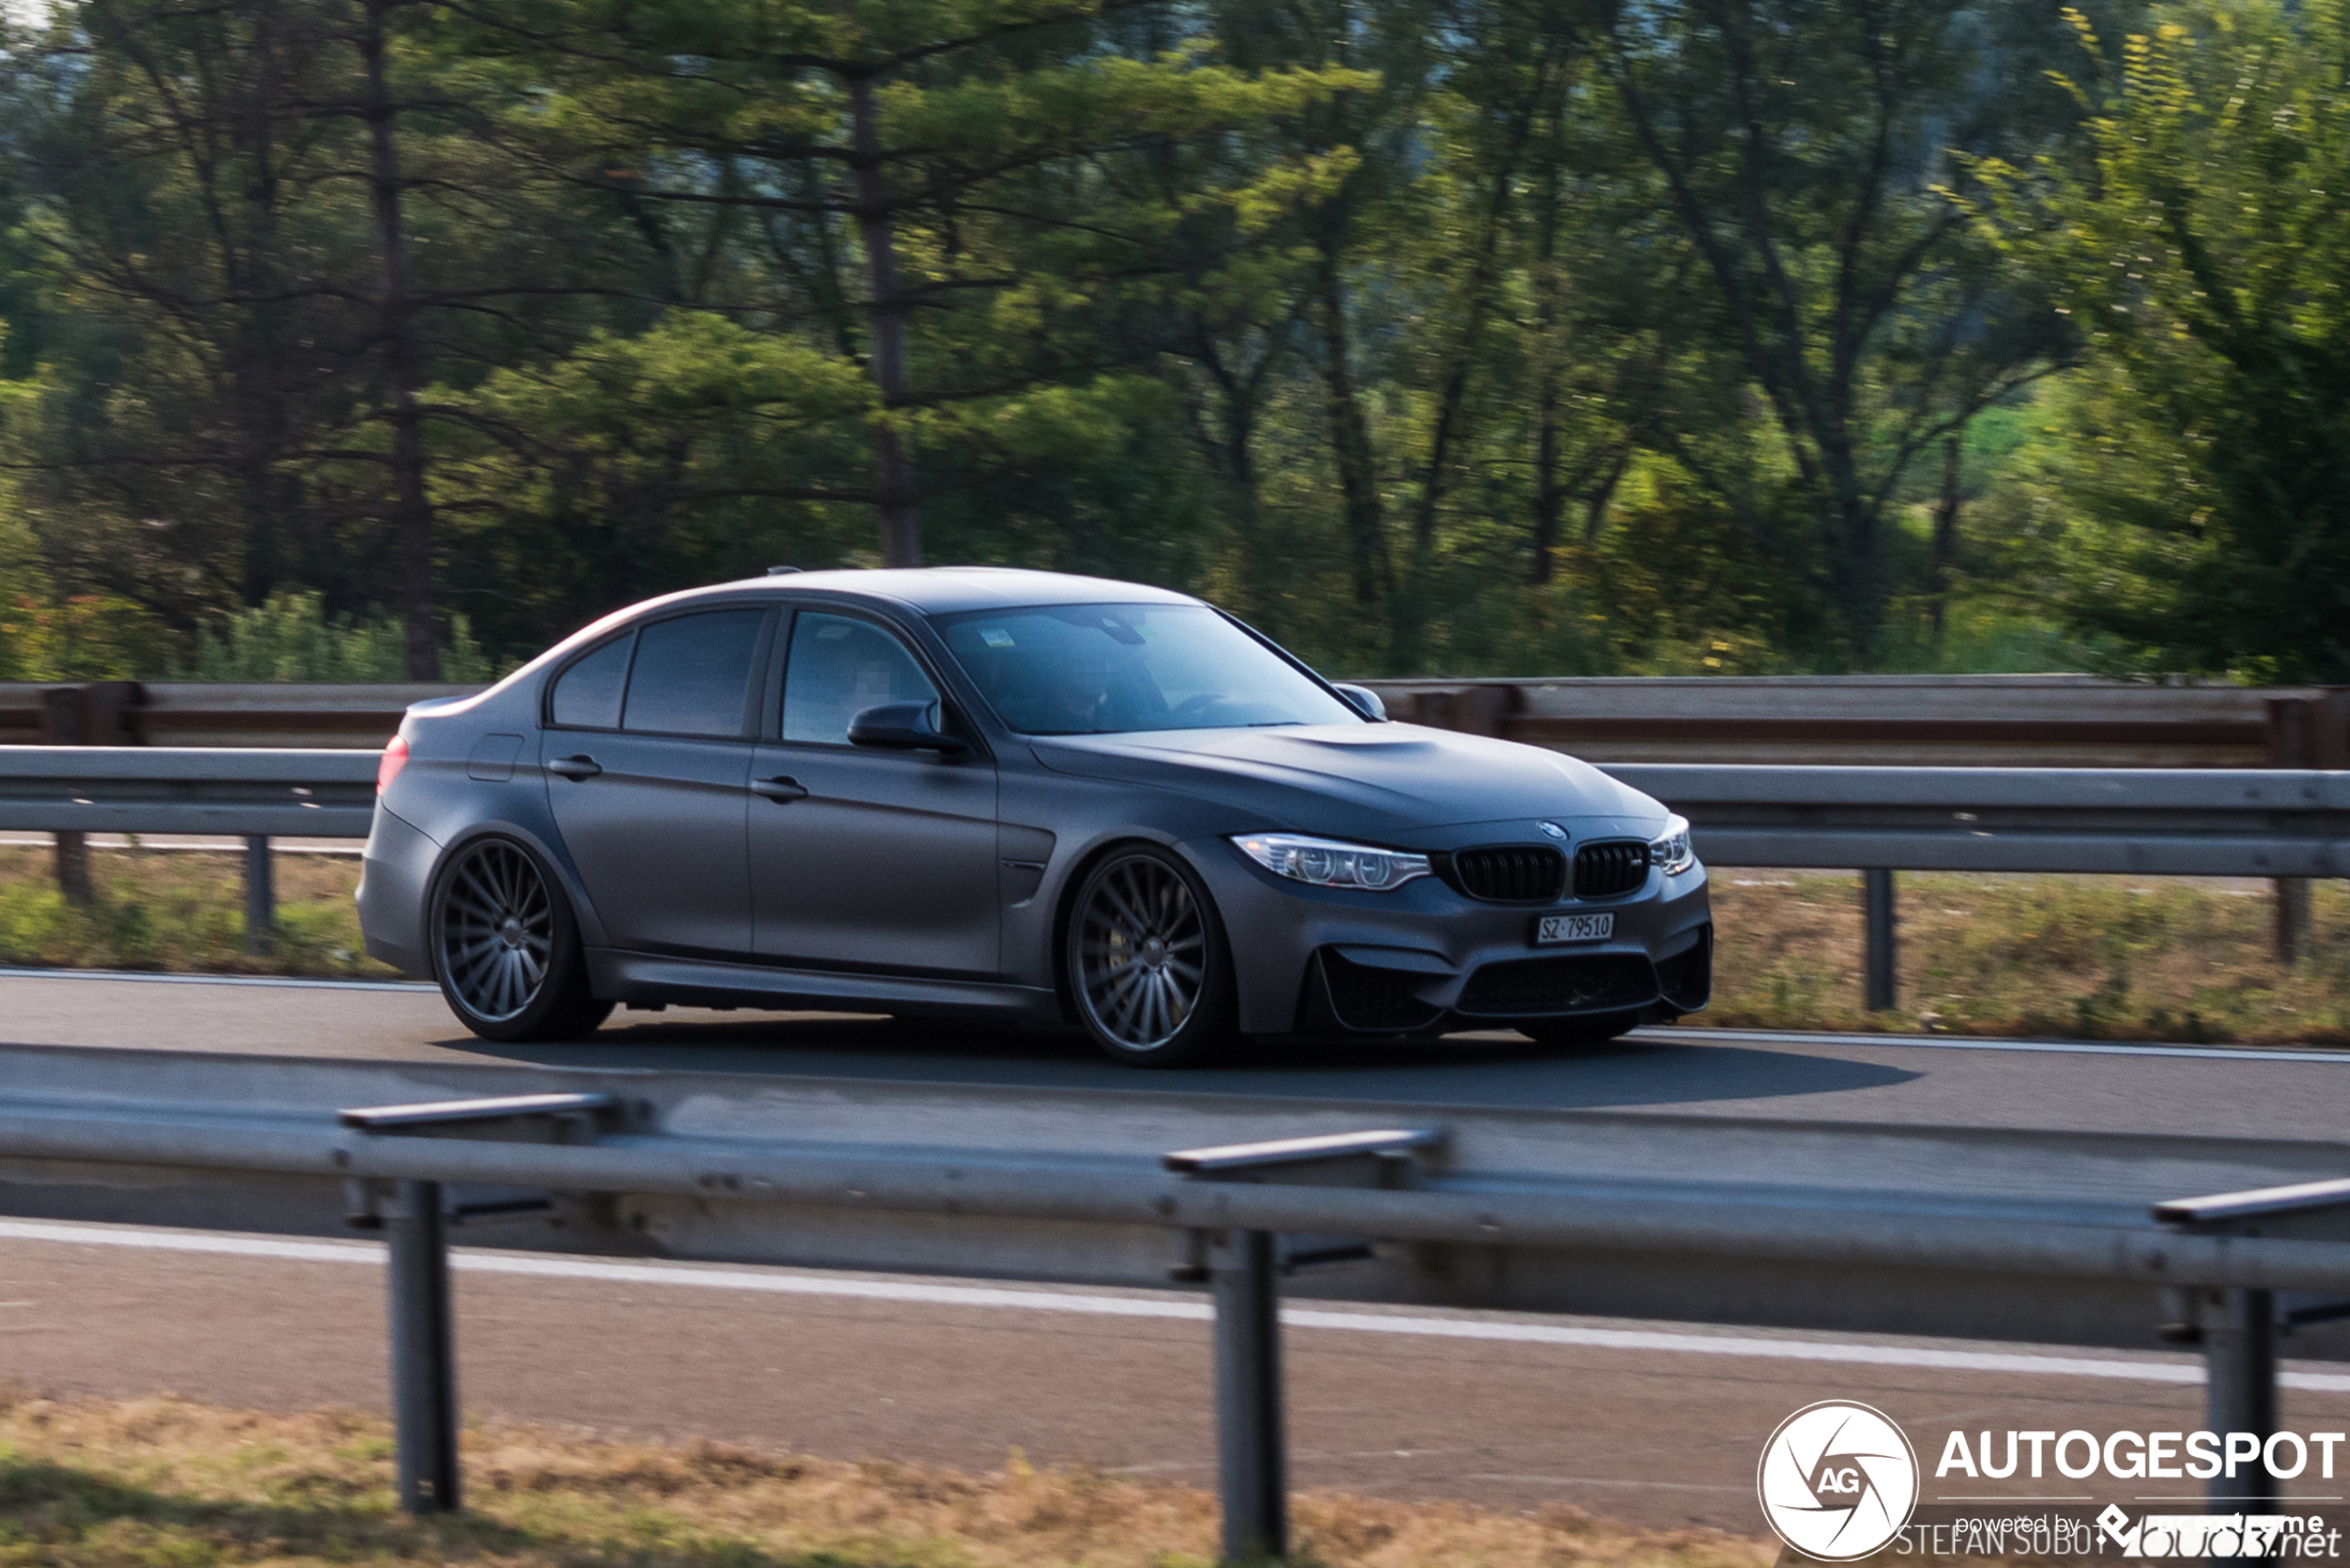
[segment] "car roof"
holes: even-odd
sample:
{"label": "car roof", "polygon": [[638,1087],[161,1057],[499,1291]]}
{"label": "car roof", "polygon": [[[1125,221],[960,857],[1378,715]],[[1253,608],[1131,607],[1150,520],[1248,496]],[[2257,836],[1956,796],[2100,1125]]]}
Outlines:
{"label": "car roof", "polygon": [[917,569],[828,570],[772,575],[719,585],[697,592],[738,591],[750,586],[791,592],[825,591],[887,599],[926,614],[1033,605],[1102,603],[1194,604],[1202,602],[1191,596],[1144,585],[1075,574],[986,566],[943,566]]}

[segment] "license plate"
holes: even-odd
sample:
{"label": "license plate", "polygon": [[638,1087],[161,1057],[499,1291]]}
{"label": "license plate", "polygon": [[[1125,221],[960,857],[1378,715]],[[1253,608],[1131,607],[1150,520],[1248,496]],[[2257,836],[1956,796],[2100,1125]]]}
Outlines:
{"label": "license plate", "polygon": [[1552,915],[1540,917],[1535,929],[1534,945],[1550,945],[1609,939],[1613,933],[1614,912]]}

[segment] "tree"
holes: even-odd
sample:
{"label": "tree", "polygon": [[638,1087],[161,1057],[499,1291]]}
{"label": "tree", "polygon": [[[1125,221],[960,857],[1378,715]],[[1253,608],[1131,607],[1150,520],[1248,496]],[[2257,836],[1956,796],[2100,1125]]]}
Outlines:
{"label": "tree", "polygon": [[[2064,106],[2028,68],[2052,47],[2045,28],[2021,7],[1925,0],[1678,0],[1617,19],[1606,56],[1626,133],[1650,164],[1707,287],[1701,297],[1723,356],[1757,392],[1775,433],[1799,517],[1819,535],[1846,645],[1863,662],[1872,655],[1893,581],[1886,521],[1916,462],[1984,410],[2069,360],[2064,325],[1934,189],[1951,180],[1950,150],[1979,159],[2040,148],[2065,125]],[[1751,509],[1732,479],[1711,478],[1725,499]]]}
{"label": "tree", "polygon": [[1984,164],[1983,230],[2052,285],[2092,352],[2069,401],[2059,485],[2070,515],[2054,562],[2063,573],[2056,596],[2076,627],[2117,638],[2138,666],[2282,681],[2350,681],[2350,19],[2340,0],[2183,7],[2124,40],[2117,70],[2109,72],[2091,21],[2069,12],[2091,67],[2069,81],[2089,116],[2085,156]]}
{"label": "tree", "polygon": [[[939,0],[870,11],[798,4],[750,10],[725,0],[652,6],[591,0],[543,0],[538,5],[474,11],[466,49],[507,51],[517,92],[508,130],[581,189],[651,212],[697,211],[734,225],[731,285],[697,302],[861,362],[877,396],[856,414],[871,455],[866,482],[831,469],[810,475],[798,500],[872,505],[885,563],[920,564],[922,500],[1034,476],[1035,467],[1095,446],[1163,346],[1162,309],[1199,234],[1236,206],[1269,198],[1266,169],[1169,195],[1151,172],[1182,145],[1235,133],[1264,116],[1325,98],[1352,79],[1301,70],[1245,73],[1218,63],[1168,6],[1149,0]],[[845,230],[862,263],[845,269]]]}

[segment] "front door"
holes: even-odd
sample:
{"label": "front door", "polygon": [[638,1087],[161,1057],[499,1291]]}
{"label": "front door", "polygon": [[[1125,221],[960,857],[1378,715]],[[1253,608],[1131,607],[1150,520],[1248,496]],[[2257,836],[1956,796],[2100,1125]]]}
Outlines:
{"label": "front door", "polygon": [[751,917],[746,835],[757,703],[755,685],[773,611],[762,607],[692,612],[644,623],[573,661],[556,679],[541,744],[550,801],[560,831],[612,945],[637,951],[740,959],[751,951]]}
{"label": "front door", "polygon": [[754,759],[749,833],[756,952],[765,960],[790,968],[982,978],[1000,972],[995,766],[974,753],[959,758],[850,747],[846,733],[857,712],[884,703],[938,700],[938,688],[896,632],[860,617],[802,609],[794,617],[785,665],[780,740],[761,745]]}

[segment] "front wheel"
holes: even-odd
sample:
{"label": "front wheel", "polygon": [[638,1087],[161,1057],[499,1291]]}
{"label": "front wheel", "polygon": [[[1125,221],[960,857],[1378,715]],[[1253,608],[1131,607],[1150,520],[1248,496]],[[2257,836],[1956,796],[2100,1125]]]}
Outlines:
{"label": "front wheel", "polygon": [[1095,866],[1081,884],[1071,908],[1067,935],[1067,971],[1077,1015],[1096,1044],[1114,1059],[1138,1066],[1183,1067],[1212,1060],[1231,1045],[1234,1028],[1234,987],[1229,953],[1206,890],[1191,869],[1171,853],[1146,845],[1117,851]]}
{"label": "front wheel", "polygon": [[612,1010],[613,1003],[597,1000],[590,992],[575,918],[559,887],[533,853],[515,841],[486,837],[463,846],[436,877],[430,908],[435,977],[451,1008],[472,1032],[504,1043],[572,1040],[593,1031]]}

